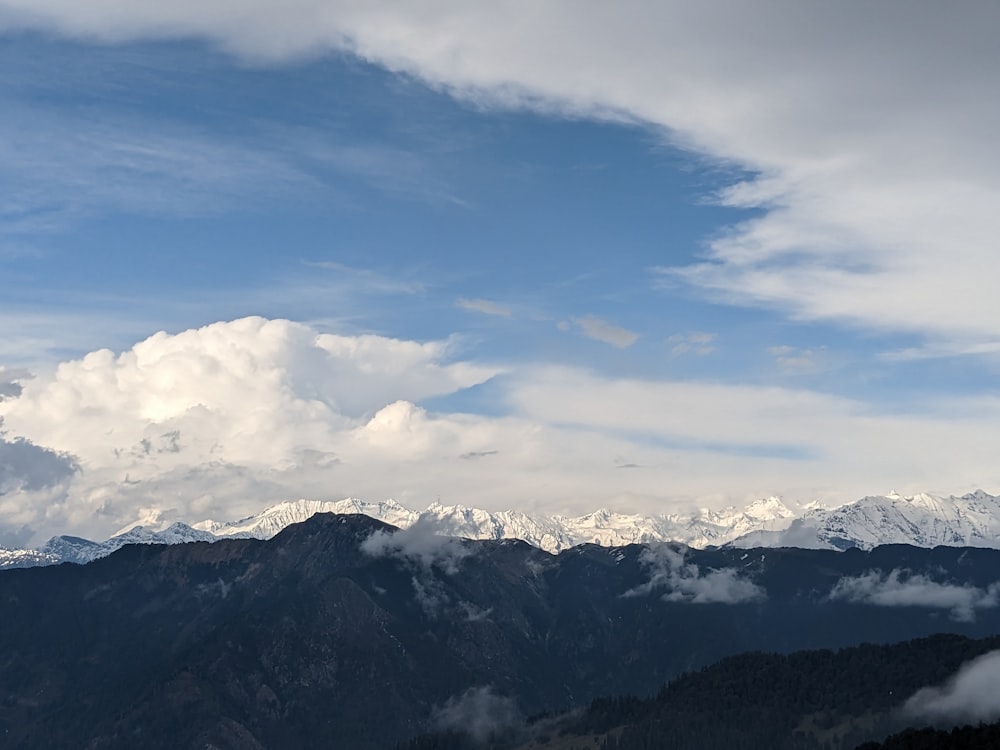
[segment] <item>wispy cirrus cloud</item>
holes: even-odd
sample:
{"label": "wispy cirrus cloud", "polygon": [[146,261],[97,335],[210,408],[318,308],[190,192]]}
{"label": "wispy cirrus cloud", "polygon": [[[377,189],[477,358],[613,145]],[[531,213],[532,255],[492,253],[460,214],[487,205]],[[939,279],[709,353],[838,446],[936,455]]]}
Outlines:
{"label": "wispy cirrus cloud", "polygon": [[668,342],[671,346],[671,356],[677,356],[692,354],[699,356],[705,356],[715,351],[715,343],[718,335],[714,333],[697,331],[695,332],[674,334],[668,338]]}
{"label": "wispy cirrus cloud", "polygon": [[621,349],[627,348],[634,344],[639,338],[640,334],[609,322],[595,316],[588,315],[580,318],[574,318],[573,321],[585,336],[594,340],[609,344],[614,347]]}
{"label": "wispy cirrus cloud", "polygon": [[458,307],[465,310],[495,316],[509,318],[513,312],[509,307],[493,301],[484,299],[468,298],[459,298],[456,303]]}
{"label": "wispy cirrus cloud", "polygon": [[14,102],[0,114],[0,157],[5,165],[0,180],[6,196],[0,211],[0,231],[9,236],[65,230],[84,218],[107,211],[144,215],[192,218],[208,216],[288,191],[306,194],[321,188],[320,183],[276,153],[209,136],[191,127],[131,114],[80,114],[68,119],[63,111]]}
{"label": "wispy cirrus cloud", "polygon": [[822,368],[821,359],[822,351],[800,348],[787,345],[777,345],[768,347],[767,351],[775,360],[784,372],[791,374],[801,374],[814,372]]}

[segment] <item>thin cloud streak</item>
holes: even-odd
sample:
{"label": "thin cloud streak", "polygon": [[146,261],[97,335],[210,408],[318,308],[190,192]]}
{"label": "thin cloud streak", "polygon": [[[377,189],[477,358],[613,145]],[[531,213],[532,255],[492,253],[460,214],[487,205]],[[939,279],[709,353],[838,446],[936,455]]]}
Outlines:
{"label": "thin cloud streak", "polygon": [[490,300],[482,299],[477,299],[459,298],[456,303],[458,307],[467,311],[476,312],[488,315],[509,318],[512,314],[510,308]]}
{"label": "thin cloud streak", "polygon": [[574,318],[573,322],[577,325],[585,336],[594,340],[609,344],[616,348],[622,349],[630,347],[639,339],[639,334],[601,319],[594,316],[587,316],[580,318]]}

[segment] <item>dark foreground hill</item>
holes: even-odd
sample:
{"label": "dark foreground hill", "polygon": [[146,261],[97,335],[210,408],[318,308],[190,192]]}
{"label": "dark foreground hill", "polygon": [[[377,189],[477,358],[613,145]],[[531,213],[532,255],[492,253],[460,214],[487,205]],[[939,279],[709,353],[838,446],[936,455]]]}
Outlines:
{"label": "dark foreground hill", "polygon": [[814,750],[854,750],[890,750],[955,747],[997,747],[998,727],[962,728],[951,732],[930,729],[910,730],[891,736],[884,746],[870,740],[887,736],[912,723],[927,723],[919,709],[904,710],[906,700],[922,688],[942,684],[972,659],[1000,648],[1000,636],[975,640],[953,635],[940,635],[891,645],[868,644],[838,651],[823,650],[799,652],[789,655],[752,653],[726,658],[719,663],[674,680],[649,700],[627,697],[595,699],[585,710],[513,723],[483,738],[451,730],[428,734],[401,745],[399,750],[552,750],[571,747],[604,750]]}
{"label": "dark foreground hill", "polygon": [[951,731],[930,728],[910,729],[891,736],[881,743],[873,742],[863,744],[856,750],[995,750],[1000,747],[1000,724],[995,723],[986,725],[954,727]]}
{"label": "dark foreground hill", "polygon": [[[553,556],[519,542],[472,542],[438,538],[417,527],[402,533],[364,516],[321,515],[286,530],[270,541],[237,540],[163,547],[131,546],[89,565],[16,570],[0,573],[0,747],[146,748],[384,748],[437,727],[460,727],[485,705],[516,715],[563,710],[609,694],[652,695],[665,681],[733,654],[760,649],[779,652],[899,641],[944,631],[979,637],[1000,632],[994,584],[1000,577],[1000,550],[882,547],[869,553],[786,550],[691,550],[668,546],[610,549],[587,545]],[[910,606],[929,591],[936,606]]]}

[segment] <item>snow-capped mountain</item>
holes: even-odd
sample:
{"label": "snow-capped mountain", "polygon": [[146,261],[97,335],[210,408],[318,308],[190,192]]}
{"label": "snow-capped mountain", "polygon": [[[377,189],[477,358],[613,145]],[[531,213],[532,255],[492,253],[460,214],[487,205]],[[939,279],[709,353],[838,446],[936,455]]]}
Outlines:
{"label": "snow-capped mountain", "polygon": [[782,529],[789,525],[796,515],[777,498],[756,501],[741,511],[731,508],[721,511],[700,511],[694,515],[629,515],[604,509],[579,517],[531,515],[511,510],[493,512],[464,506],[433,503],[423,512],[412,511],[391,500],[376,503],[351,498],[339,501],[301,500],[274,505],[257,514],[232,522],[205,521],[193,524],[193,528],[211,533],[218,537],[247,536],[262,539],[270,538],[288,525],[303,521],[318,512],[360,513],[402,528],[408,528],[419,519],[435,525],[442,534],[477,539],[520,539],[549,552],[556,553],[582,543],[594,543],[607,546],[663,541],[678,541],[697,547],[722,544],[733,540],[752,529]]}
{"label": "snow-capped mountain", "polygon": [[854,547],[869,549],[882,544],[901,543],[924,547],[944,546],[1000,547],[1000,498],[980,490],[967,495],[942,497],[924,493],[906,497],[893,492],[883,496],[870,496],[835,509],[817,508],[809,509],[782,529],[754,529],[732,542],[739,547],[776,546],[839,549]]}
{"label": "snow-capped mountain", "polygon": [[142,526],[136,526],[125,532],[100,543],[73,536],[55,536],[39,549],[39,553],[54,558],[53,562],[71,562],[81,564],[106,556],[127,544],[176,544],[199,541],[206,542],[217,542],[217,537],[209,533],[195,529],[183,523],[175,523],[162,530],[157,530]]}
{"label": "snow-capped mountain", "polygon": [[11,568],[24,568],[57,564],[62,561],[59,557],[37,550],[0,548],[0,570]]}
{"label": "snow-capped mountain", "polygon": [[208,520],[192,524],[193,529],[213,535],[218,538],[246,538],[269,539],[291,524],[302,522],[318,513],[361,514],[369,516],[401,528],[409,527],[420,517],[421,513],[404,508],[392,499],[380,502],[370,502],[353,498],[337,501],[300,500],[282,502],[267,508],[263,511],[236,521],[220,522]]}
{"label": "snow-capped mountain", "polygon": [[730,545],[738,547],[777,546],[837,549],[856,547],[870,549],[881,544],[903,543],[926,547],[941,545],[1000,548],[1000,498],[981,491],[959,497],[922,494],[906,497],[895,493],[868,497],[834,509],[814,504],[791,507],[776,496],[758,500],[741,509],[701,510],[688,514],[624,514],[604,509],[578,517],[531,515],[511,510],[495,512],[458,505],[431,504],[424,512],[408,509],[393,500],[373,502],[352,498],[335,501],[306,500],[285,501],[238,520],[225,522],[206,520],[190,525],[178,522],[168,526],[155,511],[103,543],[70,536],[55,537],[38,550],[0,550],[0,568],[33,566],[64,562],[84,563],[107,555],[127,544],[170,544],[197,541],[211,542],[223,538],[271,538],[287,526],[307,520],[316,513],[363,514],[404,529],[421,520],[436,526],[440,534],[477,539],[521,539],[552,554],[586,542],[609,546],[666,541],[679,542],[695,548]]}

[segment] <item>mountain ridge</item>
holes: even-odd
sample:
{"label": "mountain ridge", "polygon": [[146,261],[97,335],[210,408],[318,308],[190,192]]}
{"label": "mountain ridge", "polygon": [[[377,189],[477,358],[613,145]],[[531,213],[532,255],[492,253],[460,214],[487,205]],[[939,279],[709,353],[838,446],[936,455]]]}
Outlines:
{"label": "mountain ridge", "polygon": [[127,545],[89,565],[64,565],[0,572],[0,666],[0,730],[11,747],[165,748],[326,747],[378,750],[432,729],[440,710],[486,685],[499,699],[515,703],[523,714],[570,709],[604,694],[651,695],[669,679],[742,652],[824,649],[925,637],[944,630],[978,639],[1000,630],[1000,550],[890,545],[871,550],[693,549],[668,543],[607,548],[585,543],[553,556],[522,541],[443,538],[423,523],[402,531],[363,515],[318,514],[265,540],[235,539],[172,545]]}
{"label": "mountain ridge", "polygon": [[441,534],[477,539],[520,539],[552,554],[586,543],[614,546],[637,543],[674,542],[697,548],[717,546],[752,547],[798,547],[814,549],[872,548],[882,544],[900,543],[926,547],[941,545],[1000,548],[1000,497],[981,490],[961,496],[941,496],[929,494],[868,496],[834,509],[812,503],[799,506],[775,497],[757,499],[742,509],[700,510],[687,514],[624,514],[604,508],[578,517],[524,513],[516,510],[493,511],[433,502],[423,512],[410,509],[391,499],[378,502],[349,498],[334,501],[301,499],[276,503],[259,512],[234,521],[205,520],[190,524],[175,521],[168,525],[161,512],[153,511],[102,543],[69,536],[55,536],[37,550],[0,550],[0,568],[26,567],[64,562],[84,563],[102,557],[127,544],[170,544],[231,538],[269,539],[291,524],[302,522],[317,513],[359,513],[405,529],[419,522],[434,527]]}

